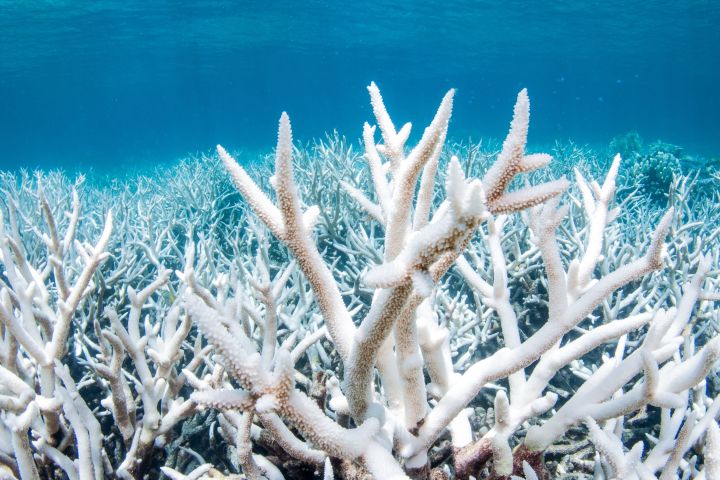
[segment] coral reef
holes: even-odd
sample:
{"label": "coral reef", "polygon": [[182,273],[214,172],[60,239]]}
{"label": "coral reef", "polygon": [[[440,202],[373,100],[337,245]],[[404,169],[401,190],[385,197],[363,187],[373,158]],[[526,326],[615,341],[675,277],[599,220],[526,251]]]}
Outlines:
{"label": "coral reef", "polygon": [[[181,164],[175,174],[93,189],[80,177],[74,184],[58,172],[42,176],[3,174],[0,230],[0,475],[4,478],[154,478],[162,474],[173,479],[224,478],[414,478],[557,478],[569,474],[598,478],[720,479],[720,383],[716,366],[720,350],[717,300],[720,209],[693,196],[693,179],[676,174],[668,179],[667,211],[630,194],[647,176],[621,176],[622,158],[616,155],[604,172],[581,165],[572,172],[573,183],[554,174],[551,155],[526,152],[530,107],[526,90],[518,94],[510,130],[499,152],[484,152],[472,145],[445,145],[454,92],[445,94],[433,119],[413,148],[407,147],[412,125],[395,128],[375,83],[368,87],[376,125],[363,126],[364,153],[335,135],[307,150],[294,147],[289,116],[281,115],[273,169],[242,166],[221,146],[217,157]],[[569,148],[558,163],[582,162],[583,152]]]}

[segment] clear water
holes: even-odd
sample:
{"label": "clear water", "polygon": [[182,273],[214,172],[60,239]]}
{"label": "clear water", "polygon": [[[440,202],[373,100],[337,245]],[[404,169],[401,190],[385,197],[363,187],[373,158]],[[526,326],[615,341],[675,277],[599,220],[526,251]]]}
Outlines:
{"label": "clear water", "polygon": [[486,1],[339,2],[249,1],[0,1],[0,169],[35,168],[129,168],[172,161],[191,152],[208,150],[217,143],[251,152],[271,148],[280,111],[288,110],[298,139],[307,141],[335,128],[352,139],[359,138],[363,122],[372,119],[365,87],[372,79],[380,85],[395,121],[414,121],[418,130],[430,119],[443,93],[450,87],[458,88],[451,134],[456,138],[499,137],[505,133],[516,91],[527,86],[534,106],[530,141],[536,146],[570,138],[577,143],[604,146],[614,135],[636,129],[643,137],[675,143],[700,156],[720,156],[720,1],[694,1]]}

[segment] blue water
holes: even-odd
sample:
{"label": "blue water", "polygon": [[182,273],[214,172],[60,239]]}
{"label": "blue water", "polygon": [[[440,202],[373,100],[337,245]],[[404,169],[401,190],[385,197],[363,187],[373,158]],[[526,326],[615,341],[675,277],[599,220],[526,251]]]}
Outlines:
{"label": "blue water", "polygon": [[537,145],[570,139],[578,143],[604,147],[614,135],[635,129],[645,138],[677,143],[696,155],[720,156],[720,1],[468,1],[361,2],[223,1],[0,1],[0,170],[23,167],[115,169],[170,162],[191,152],[208,150],[217,143],[252,152],[271,148],[280,111],[289,111],[298,140],[309,141],[335,128],[352,139],[360,137],[363,122],[372,120],[365,87],[373,79],[379,84],[395,122],[414,121],[417,131],[424,127],[447,88],[458,88],[450,133],[455,139],[497,137],[505,133],[516,91],[527,86],[533,103],[530,142]]}

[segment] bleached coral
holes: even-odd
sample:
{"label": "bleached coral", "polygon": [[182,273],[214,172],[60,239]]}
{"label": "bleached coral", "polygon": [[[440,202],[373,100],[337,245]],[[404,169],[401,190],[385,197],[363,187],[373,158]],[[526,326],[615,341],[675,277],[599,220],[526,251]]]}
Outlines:
{"label": "bleached coral", "polygon": [[[396,132],[375,85],[369,86],[373,107],[385,144],[375,145],[372,127],[365,126],[366,155],[375,189],[376,203],[355,187],[345,184],[346,191],[385,229],[384,263],[364,274],[364,284],[376,290],[371,303],[357,330],[346,321],[349,314],[344,310],[328,275],[318,281],[316,270],[325,268],[323,262],[307,263],[308,252],[316,253],[302,224],[295,221],[294,228],[305,235],[300,248],[297,240],[286,240],[290,219],[301,218],[290,167],[289,124],[286,114],[281,118],[276,167],[275,186],[281,216],[266,196],[248,200],[261,219],[293,253],[307,259],[299,263],[319,297],[320,309],[330,322],[332,335],[344,363],[343,393],[348,411],[358,423],[373,416],[385,422],[390,442],[405,459],[405,468],[414,474],[425,468],[427,451],[456,416],[458,425],[463,423],[462,410],[487,383],[509,377],[512,403],[501,390],[496,397],[496,427],[470,447],[469,435],[456,434],[456,474],[464,476],[484,463],[485,447],[494,457],[496,474],[507,475],[513,471],[513,456],[507,441],[520,424],[551,409],[558,396],[543,392],[556,371],[606,342],[623,336],[653,319],[650,313],[614,320],[583,335],[560,348],[563,338],[616,290],[662,266],[663,240],[670,226],[672,209],[663,216],[644,256],[599,279],[592,278],[602,250],[603,230],[617,213],[607,211],[614,195],[619,156],[614,162],[603,186],[593,183],[594,194],[586,181],[577,173],[590,223],[583,256],[571,262],[567,273],[563,267],[554,233],[566,211],[554,200],[533,210],[530,223],[548,276],[549,309],[547,323],[523,342],[519,341],[517,322],[502,279],[491,288],[479,278],[469,280],[487,291],[486,302],[499,312],[507,347],[469,366],[461,377],[446,368],[428,365],[433,384],[446,386],[432,410],[427,405],[423,371],[423,358],[417,330],[421,306],[431,294],[435,284],[462,253],[476,227],[489,220],[491,237],[498,235],[493,215],[528,209],[559,195],[567,186],[563,179],[511,193],[504,192],[516,175],[547,165],[548,155],[524,155],[530,107],[525,90],[519,94],[511,129],[497,160],[481,182],[466,180],[457,159],[451,159],[447,176],[446,199],[427,223],[422,217],[428,214],[433,178],[423,176],[415,205],[411,204],[420,173],[435,177],[438,150],[445,137],[453,92],[449,92],[417,146],[405,158],[404,145],[409,135],[409,125]],[[688,381],[674,388],[683,392],[706,375],[715,359],[712,344],[693,358],[706,366],[693,374],[677,374]],[[219,146],[219,152],[242,194],[259,193],[247,174]],[[601,402],[640,372],[631,368],[621,384],[608,393],[594,392]],[[537,439],[533,431],[525,450],[542,452],[548,446]],[[383,390],[375,391],[372,370],[377,365]],[[538,364],[529,378],[521,371],[538,360]],[[467,277],[475,274],[465,261],[460,261]],[[640,402],[614,416],[639,409],[644,403]],[[502,258],[496,258],[494,264],[502,277]],[[336,295],[333,307],[329,307],[328,291]],[[347,326],[339,327],[334,319],[342,318]],[[582,420],[565,419],[566,426]],[[346,347],[348,336],[354,337],[350,348]],[[386,154],[387,163],[383,166],[380,153]],[[668,394],[675,389],[665,385],[664,392]],[[651,361],[663,363],[668,356]],[[467,431],[466,427],[455,425],[455,429]],[[698,271],[698,283],[705,275]],[[592,381],[585,384],[593,392]]]}
{"label": "bleached coral", "polygon": [[[634,205],[631,197],[616,205],[621,158],[614,158],[601,184],[575,170],[575,186],[536,170],[550,166],[550,155],[526,153],[530,103],[525,89],[518,94],[509,133],[491,166],[476,149],[449,156],[445,143],[455,91],[448,92],[415,148],[409,149],[410,123],[397,130],[375,83],[368,88],[377,126],[363,126],[364,156],[336,137],[312,151],[294,149],[289,116],[281,115],[273,175],[255,176],[219,146],[218,156],[243,200],[238,199],[219,168],[192,172],[192,165],[159,188],[147,179],[96,198],[97,208],[82,217],[79,194],[62,197],[72,187],[54,177],[4,181],[6,221],[0,236],[4,272],[0,279],[0,441],[0,461],[14,477],[125,478],[163,473],[171,478],[215,478],[236,467],[247,478],[359,478],[368,473],[376,478],[547,478],[572,468],[601,478],[704,478],[716,478],[719,400],[715,369],[718,354],[717,229],[695,224],[686,182],[678,178],[671,193],[674,207],[654,218],[655,230],[649,237],[648,214],[638,218],[644,230],[635,240],[617,221]],[[580,452],[564,463],[554,459],[553,448]],[[629,424],[646,430],[624,448]],[[707,244],[692,233],[692,227],[706,230]],[[204,450],[193,447],[199,436],[211,445]],[[103,222],[102,212],[112,203],[119,204]],[[173,204],[165,188],[183,199]],[[189,181],[200,173],[213,181]]]}

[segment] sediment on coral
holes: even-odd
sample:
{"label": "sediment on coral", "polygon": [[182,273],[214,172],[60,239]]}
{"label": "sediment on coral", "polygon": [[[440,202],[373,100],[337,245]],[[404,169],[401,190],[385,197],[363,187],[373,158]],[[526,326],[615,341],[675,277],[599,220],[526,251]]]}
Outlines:
{"label": "sediment on coral", "polygon": [[277,148],[267,160],[242,165],[224,148],[153,175],[100,186],[59,173],[0,173],[0,473],[8,478],[180,478],[517,478],[558,478],[568,474],[613,478],[718,478],[720,387],[717,364],[720,348],[717,300],[720,208],[697,191],[698,176],[675,174],[668,179],[662,202],[642,195],[646,175],[622,174],[627,162],[618,156],[601,162],[595,153],[575,145],[555,147],[554,156],[526,152],[529,118],[528,92],[519,92],[508,136],[499,148],[446,141],[454,91],[444,96],[433,120],[413,149],[408,146],[410,123],[396,129],[375,83],[368,87],[376,125],[365,124],[361,147],[334,134],[305,147],[293,143],[289,116],[281,115]]}

